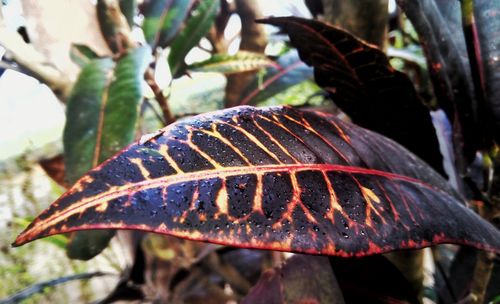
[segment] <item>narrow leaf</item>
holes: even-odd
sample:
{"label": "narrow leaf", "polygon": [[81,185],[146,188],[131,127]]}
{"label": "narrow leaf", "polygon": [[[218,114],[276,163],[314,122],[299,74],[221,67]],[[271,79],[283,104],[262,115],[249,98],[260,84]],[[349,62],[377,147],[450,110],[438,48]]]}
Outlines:
{"label": "narrow leaf", "polygon": [[200,40],[203,37],[207,34],[214,21],[220,6],[220,0],[200,0],[198,6],[192,11],[191,16],[187,21],[183,29],[172,42],[171,49],[168,59],[172,75],[179,76],[185,64],[184,59],[188,53]]}
{"label": "narrow leaf", "polygon": [[226,74],[240,73],[243,72],[256,71],[266,67],[275,66],[277,65],[263,54],[246,51],[240,51],[233,55],[223,54],[214,54],[207,60],[189,65],[187,69],[192,71],[205,72],[214,72]]}
{"label": "narrow leaf", "polygon": [[152,46],[154,46],[156,42],[159,30],[161,26],[163,17],[166,12],[174,0],[148,0],[143,3],[141,11],[144,17],[142,25],[142,29],[145,37],[146,42]]}
{"label": "narrow leaf", "polygon": [[166,47],[179,31],[182,25],[194,4],[194,0],[152,0],[144,2],[143,11],[144,19],[142,27],[145,35],[146,40],[152,47],[157,46]]}
{"label": "narrow leaf", "polygon": [[458,243],[500,253],[500,232],[490,224],[464,205],[462,200],[435,171],[412,154],[391,140],[323,113],[302,112],[288,107],[263,108],[238,107],[231,109],[197,116],[171,125],[131,145],[84,176],[66,193],[38,217],[15,241],[16,246],[49,235],[87,229],[134,229],[241,247],[344,256],[363,256],[400,249],[419,248],[441,243]]}
{"label": "narrow leaf", "polygon": [[397,141],[423,159],[439,172],[444,172],[437,138],[428,109],[424,106],[410,80],[407,76],[391,67],[385,54],[380,50],[357,39],[350,34],[340,29],[332,27],[321,22],[293,17],[282,17],[262,20],[260,22],[278,26],[282,31],[290,36],[291,43],[296,47],[302,60],[313,67],[316,82],[329,93],[333,101],[352,118],[353,122],[382,134]]}

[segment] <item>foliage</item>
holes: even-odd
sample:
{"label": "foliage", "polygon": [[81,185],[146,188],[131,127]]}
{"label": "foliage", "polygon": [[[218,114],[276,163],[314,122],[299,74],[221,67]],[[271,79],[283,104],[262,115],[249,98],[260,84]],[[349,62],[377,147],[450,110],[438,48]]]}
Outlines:
{"label": "foliage", "polygon": [[[78,79],[59,96],[66,104],[67,119],[63,137],[64,153],[57,174],[59,183],[72,186],[17,237],[14,247],[46,236],[69,233],[69,237],[52,236],[51,242],[65,248],[69,257],[90,260],[106,248],[118,229],[125,236],[134,262],[123,273],[114,291],[103,302],[138,299],[179,302],[240,300],[244,303],[319,302],[400,301],[419,302],[421,290],[410,284],[410,276],[378,254],[452,243],[489,251],[466,257],[486,269],[494,263],[487,258],[500,252],[500,233],[497,227],[500,189],[498,175],[490,172],[497,163],[497,70],[498,22],[488,22],[500,9],[490,2],[397,1],[402,9],[391,18],[390,55],[400,61],[396,71],[386,53],[345,31],[322,22],[293,17],[270,18],[258,21],[276,26],[289,38],[285,51],[274,57],[241,49],[232,55],[223,34],[230,17],[237,14],[244,20],[239,1],[211,0],[190,1],[154,0],[144,1],[96,1],[96,18],[108,52],[101,55],[88,45],[74,44],[69,55],[80,68]],[[188,117],[173,112],[170,98],[172,83],[187,73],[213,72],[244,78],[239,107]],[[464,269],[456,264],[465,255],[457,254],[450,272],[432,288],[443,301],[475,297],[492,301],[496,295],[486,290],[488,271],[463,278]],[[428,105],[445,111],[452,134],[448,137],[436,133]],[[275,102],[280,95],[294,99],[288,103],[310,108],[281,107],[257,108],[246,106]],[[448,286],[472,286],[469,294],[446,296],[438,288],[439,283]],[[314,79],[326,101],[319,107],[303,95],[318,88],[310,83]],[[445,172],[440,146],[449,146],[454,155],[443,155],[454,172]],[[297,254],[285,261],[284,255],[269,250],[333,256],[324,258]],[[316,16],[325,12],[322,1],[307,1]],[[207,59],[192,63],[190,54],[208,50]],[[153,122],[164,124],[165,128],[141,136]],[[445,179],[447,174],[460,177],[453,189]],[[244,29],[262,30],[262,24],[243,24]],[[384,273],[386,282],[367,274]],[[449,254],[449,247],[432,247]],[[474,162],[475,155],[481,155],[483,163]],[[142,30],[144,41],[133,34]],[[160,75],[167,75],[167,82],[158,81]],[[414,27],[408,33],[407,17]],[[499,278],[493,275],[489,287]],[[264,249],[255,251],[240,248]]]}

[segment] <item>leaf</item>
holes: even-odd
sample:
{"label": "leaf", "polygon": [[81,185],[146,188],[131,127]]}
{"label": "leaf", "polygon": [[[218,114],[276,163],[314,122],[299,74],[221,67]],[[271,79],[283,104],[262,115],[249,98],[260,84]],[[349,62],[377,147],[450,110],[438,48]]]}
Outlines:
{"label": "leaf", "polygon": [[166,47],[179,31],[182,25],[194,4],[194,0],[150,0],[145,3],[143,7],[144,22],[142,26],[146,40],[152,47],[157,46]]}
{"label": "leaf", "polygon": [[263,299],[269,304],[294,303],[308,304],[331,303],[344,304],[342,293],[329,264],[328,258],[323,257],[300,255],[295,255],[286,261],[283,266],[265,271],[259,281],[252,289],[248,295],[242,300],[241,304],[247,304],[262,303]]}
{"label": "leaf", "polygon": [[482,76],[481,80],[485,94],[486,101],[489,106],[488,114],[493,112],[494,120],[494,133],[496,141],[500,143],[500,2],[496,1],[480,0],[473,1],[474,6],[473,11],[475,19],[480,55],[478,59]]}
{"label": "leaf", "polygon": [[154,46],[156,43],[158,32],[161,26],[163,17],[166,12],[174,0],[150,0],[143,3],[141,12],[144,17],[142,28],[146,41],[150,46]]}
{"label": "leaf", "polygon": [[439,172],[444,173],[439,145],[428,109],[422,103],[415,89],[407,76],[391,67],[385,54],[380,50],[357,39],[345,31],[338,29],[317,21],[291,17],[262,19],[258,22],[279,26],[281,31],[289,35],[291,42],[297,49],[302,60],[313,67],[316,83],[329,93],[333,101],[359,125],[375,131],[395,140],[423,159]]}
{"label": "leaf", "polygon": [[178,77],[185,64],[184,59],[188,53],[200,40],[203,37],[207,34],[214,21],[220,6],[220,0],[200,0],[198,6],[192,11],[192,15],[187,21],[183,29],[171,43],[171,50],[168,57],[168,61],[172,75]]}
{"label": "leaf", "polygon": [[119,6],[121,11],[125,17],[130,28],[134,27],[134,18],[137,14],[137,0],[119,0]]}
{"label": "leaf", "polygon": [[215,54],[205,61],[195,63],[188,66],[187,69],[192,71],[203,72],[214,72],[226,74],[240,73],[243,72],[256,71],[266,67],[275,66],[277,65],[265,55],[258,53],[246,51],[238,51],[235,55],[221,54]]}
{"label": "leaf", "polygon": [[441,243],[455,243],[500,252],[500,234],[498,230],[464,205],[462,200],[435,171],[412,154],[391,140],[323,113],[302,112],[288,107],[255,108],[238,107],[221,111],[197,116],[171,125],[131,145],[84,176],[66,193],[39,216],[15,241],[15,246],[49,235],[87,229],[133,229],[161,233],[184,238],[242,247],[344,256],[362,256],[400,249],[419,248]]}
{"label": "leaf", "polygon": [[[69,99],[67,109],[67,119],[64,131],[63,140],[65,155],[66,179],[72,184],[86,172],[114,154],[133,141],[137,122],[139,102],[142,98],[142,76],[149,61],[149,55],[150,51],[148,47],[142,47],[131,51],[121,59],[115,66],[112,60],[108,58],[94,60],[83,69],[76,83]],[[114,233],[102,232],[82,233],[73,236],[68,246],[68,255],[73,258],[88,259],[94,256],[107,246]]]}
{"label": "leaf", "polygon": [[313,78],[313,72],[311,68],[307,67],[300,59],[296,51],[291,51],[280,57],[277,61],[278,66],[269,67],[266,71],[265,76],[261,85],[257,75],[255,78],[245,89],[239,104],[242,105],[254,105],[271,97],[293,86],[302,82]]}
{"label": "leaf", "polygon": [[168,46],[172,41],[181,28],[182,25],[192,8],[195,2],[192,0],[174,0],[170,8],[165,14],[159,35],[157,45],[163,47]]}
{"label": "leaf", "polygon": [[89,63],[90,63],[91,60],[96,59],[99,57],[92,49],[85,45],[77,44],[72,44],[71,47],[70,52],[70,56],[73,62],[77,64],[82,68]]}
{"label": "leaf", "polygon": [[469,66],[464,34],[461,26],[460,3],[456,1],[397,0],[398,4],[410,20],[419,36],[426,58],[434,93],[441,108],[446,112],[449,119],[460,133],[463,139],[463,151],[468,161],[472,161],[478,148],[481,144],[481,132],[478,125],[473,83]]}

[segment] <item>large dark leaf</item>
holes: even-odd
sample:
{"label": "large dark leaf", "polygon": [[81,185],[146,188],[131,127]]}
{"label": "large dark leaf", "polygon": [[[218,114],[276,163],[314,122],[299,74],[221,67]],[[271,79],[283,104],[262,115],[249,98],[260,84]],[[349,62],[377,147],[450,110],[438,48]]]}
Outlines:
{"label": "large dark leaf", "polygon": [[295,303],[312,304],[319,303],[344,304],[343,296],[330,266],[328,258],[323,257],[300,255],[295,255],[285,262],[281,267],[272,269],[264,272],[259,281],[252,289],[245,299],[242,300],[241,304],[252,304],[263,303],[263,299],[267,304]]}
{"label": "large dark leaf", "polygon": [[[63,139],[65,154],[66,178],[71,185],[86,172],[113,155],[133,141],[137,122],[139,102],[142,98],[142,76],[147,65],[150,51],[148,47],[143,47],[131,51],[126,55],[115,65],[111,59],[96,59],[84,67],[75,85],[68,101],[67,116]],[[93,257],[105,248],[114,233],[110,231],[99,231],[74,234],[68,248],[68,255],[75,258],[86,259]]]}
{"label": "large dark leaf", "polygon": [[78,230],[93,229],[137,229],[192,239],[243,247],[346,256],[360,256],[408,248],[418,248],[444,242],[463,244],[500,252],[500,232],[462,204],[461,200],[437,173],[398,144],[377,134],[320,113],[303,112],[286,107],[266,108],[238,107],[233,109],[198,116],[172,125],[133,144],[84,176],[65,194],[45,211],[17,238],[14,245],[19,245],[44,236]]}
{"label": "large dark leaf", "polygon": [[477,106],[474,94],[474,88],[468,61],[466,46],[461,24],[461,13],[459,1],[435,0],[397,0],[398,4],[406,14],[412,23],[419,36],[422,47],[425,53],[433,88],[439,104],[446,112],[450,120],[456,126],[455,130],[459,131],[462,135],[463,147],[464,154],[469,161],[473,161],[476,151],[480,146],[481,139],[476,110]]}
{"label": "large dark leaf", "polygon": [[298,49],[300,57],[304,62],[314,67],[314,73],[316,82],[329,93],[334,102],[359,125],[378,132],[395,140],[419,156],[439,172],[444,172],[442,168],[442,160],[437,139],[428,109],[424,106],[411,82],[407,76],[391,67],[385,54],[380,50],[357,39],[345,31],[329,26],[321,22],[293,17],[282,17],[263,20],[261,22],[278,26],[282,31],[290,36],[291,43]]}
{"label": "large dark leaf", "polygon": [[480,52],[479,62],[482,82],[482,87],[485,91],[485,98],[494,117],[495,123],[495,137],[498,144],[500,141],[500,2],[488,0],[478,0],[473,1],[474,5],[473,11],[476,23],[478,41]]}

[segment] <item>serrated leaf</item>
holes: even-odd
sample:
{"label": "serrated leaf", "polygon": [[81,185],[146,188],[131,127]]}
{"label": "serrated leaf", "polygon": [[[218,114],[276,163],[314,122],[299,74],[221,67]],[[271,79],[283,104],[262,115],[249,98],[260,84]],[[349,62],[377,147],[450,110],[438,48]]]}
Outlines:
{"label": "serrated leaf", "polygon": [[168,61],[172,75],[176,77],[180,76],[185,65],[184,58],[193,47],[197,45],[201,38],[207,34],[214,21],[220,6],[220,0],[200,0],[200,1],[196,8],[192,11],[191,16],[187,21],[183,29],[172,42],[170,46],[171,48],[168,58]]}
{"label": "serrated leaf", "polygon": [[403,249],[418,248],[441,243],[457,243],[500,253],[500,231],[462,204],[464,200],[450,188],[446,181],[422,161],[393,141],[324,113],[303,112],[287,107],[262,108],[238,107],[232,109],[201,115],[175,123],[131,145],[84,176],[66,193],[39,216],[15,241],[15,246],[49,235],[87,229],[133,229],[166,234],[184,238],[242,247],[342,256],[362,256]]}
{"label": "serrated leaf", "polygon": [[233,55],[223,54],[214,54],[207,60],[189,65],[187,69],[192,71],[203,72],[214,72],[226,74],[230,74],[260,70],[266,67],[275,66],[277,65],[263,54],[246,51],[240,51]]}
{"label": "serrated leaf", "polygon": [[[63,137],[65,156],[66,178],[71,184],[87,171],[112,155],[133,141],[138,114],[138,107],[142,97],[142,76],[149,61],[149,47],[142,47],[130,51],[116,64],[109,58],[94,60],[83,69],[68,101],[67,114],[67,119]],[[75,235],[68,246],[68,256],[76,258],[87,259],[99,253],[107,244],[112,237],[112,233],[106,232]],[[92,254],[86,255],[82,248],[87,246],[93,248]]]}

